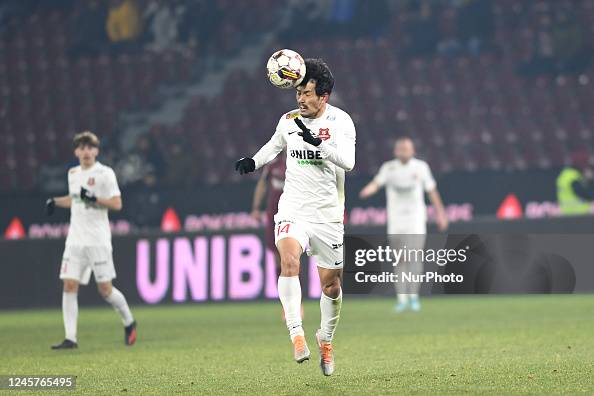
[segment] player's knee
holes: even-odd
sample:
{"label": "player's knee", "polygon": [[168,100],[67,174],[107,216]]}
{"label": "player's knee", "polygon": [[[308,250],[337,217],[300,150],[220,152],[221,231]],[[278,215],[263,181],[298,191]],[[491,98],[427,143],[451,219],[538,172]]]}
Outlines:
{"label": "player's knee", "polygon": [[67,293],[77,293],[78,291],[78,282],[74,280],[67,279],[63,279],[63,291]]}
{"label": "player's knee", "polygon": [[107,298],[111,295],[112,291],[112,287],[111,283],[102,283],[97,285],[99,294],[100,294],[102,298],[106,299]]}
{"label": "player's knee", "polygon": [[299,274],[299,256],[292,253],[283,253],[279,256],[281,256],[281,276],[295,276]]}
{"label": "player's knee", "polygon": [[331,298],[337,298],[340,294],[341,287],[340,284],[340,280],[337,278],[322,285],[322,290],[325,295]]}

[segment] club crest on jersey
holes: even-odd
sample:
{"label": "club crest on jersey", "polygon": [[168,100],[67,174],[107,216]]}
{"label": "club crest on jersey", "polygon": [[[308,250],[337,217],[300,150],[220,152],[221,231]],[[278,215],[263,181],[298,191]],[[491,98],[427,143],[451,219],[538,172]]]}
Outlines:
{"label": "club crest on jersey", "polygon": [[329,129],[330,128],[320,128],[319,130],[318,137],[323,140],[327,140],[330,138]]}
{"label": "club crest on jersey", "polygon": [[90,177],[87,182],[88,186],[92,186],[95,185],[95,181],[94,177]]}

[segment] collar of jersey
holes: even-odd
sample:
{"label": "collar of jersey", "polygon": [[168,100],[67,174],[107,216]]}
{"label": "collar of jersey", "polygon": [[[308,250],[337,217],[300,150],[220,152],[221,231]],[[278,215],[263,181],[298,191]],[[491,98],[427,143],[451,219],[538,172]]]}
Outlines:
{"label": "collar of jersey", "polygon": [[95,161],[95,162],[90,168],[84,169],[83,169],[81,164],[81,171],[86,172],[91,171],[95,169],[96,169],[99,164],[99,161]]}

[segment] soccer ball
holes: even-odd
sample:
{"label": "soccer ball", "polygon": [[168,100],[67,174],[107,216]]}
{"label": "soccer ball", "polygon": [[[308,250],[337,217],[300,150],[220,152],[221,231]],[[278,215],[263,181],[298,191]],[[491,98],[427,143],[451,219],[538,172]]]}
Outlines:
{"label": "soccer ball", "polygon": [[305,76],[306,72],[306,67],[303,58],[295,51],[287,49],[282,49],[272,54],[267,63],[267,73],[269,81],[276,87],[284,89],[294,88],[300,84]]}

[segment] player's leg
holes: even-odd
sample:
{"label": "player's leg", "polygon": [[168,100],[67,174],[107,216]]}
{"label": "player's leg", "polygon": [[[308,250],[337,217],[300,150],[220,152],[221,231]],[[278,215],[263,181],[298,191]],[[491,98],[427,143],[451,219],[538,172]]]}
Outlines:
{"label": "player's leg", "polygon": [[65,334],[65,338],[63,342],[52,346],[52,349],[68,349],[77,347],[77,331],[78,309],[78,288],[79,286],[78,281],[69,279],[64,279],[63,282],[62,307],[63,319]]}
{"label": "player's leg", "polygon": [[130,326],[134,321],[134,319],[126,300],[123,294],[115,287],[113,285],[111,281],[97,283],[98,293],[103,297],[105,301],[109,303],[119,315],[121,319],[124,326]]}
{"label": "player's leg", "polygon": [[[408,262],[401,260],[394,269],[395,274],[398,276],[398,282],[394,283],[397,299],[397,303],[394,308],[394,312],[399,313],[404,311],[408,308],[409,300],[407,284],[403,280],[403,273],[409,272]],[[401,235],[388,235],[389,248],[398,250],[404,248],[404,243]]]}
{"label": "player's leg", "polygon": [[342,275],[342,269],[330,269],[318,267],[318,272],[320,279],[322,293],[320,299],[321,321],[320,330],[321,328],[322,339],[328,341],[332,341],[337,324],[339,320],[342,301],[341,279]]}
{"label": "player's leg", "polygon": [[[416,312],[420,311],[421,307],[419,297],[419,291],[421,286],[421,282],[409,282],[407,286],[407,293],[409,297],[411,310]],[[425,234],[410,234],[407,239],[407,245],[410,249],[419,250],[424,249],[425,243]],[[408,265],[408,269],[412,275],[416,278],[417,275],[422,275],[424,264],[420,257],[417,261],[413,258]]]}
{"label": "player's leg", "polygon": [[332,375],[334,371],[334,359],[332,343],[335,331],[339,321],[342,302],[341,279],[342,273],[342,269],[329,269],[318,267],[318,271],[322,290],[320,301],[320,305],[321,319],[320,328],[316,333],[316,340],[319,348],[320,356],[320,366],[323,374],[327,376]]}
{"label": "player's leg", "polygon": [[329,376],[334,372],[334,360],[332,342],[339,321],[342,302],[342,295],[341,284],[343,261],[343,241],[344,227],[342,223],[330,223],[328,224],[311,224],[311,249],[316,258],[321,288],[320,306],[321,318],[320,328],[316,333],[316,338],[320,352],[320,366],[324,375]]}
{"label": "player's leg", "polygon": [[400,313],[408,309],[410,305],[409,282],[403,279],[403,273],[410,273],[410,263],[406,261],[400,261],[395,269],[395,271],[398,276],[398,282],[395,283],[395,286],[397,298],[397,303],[394,308],[394,312]]}
{"label": "player's leg", "polygon": [[52,345],[52,349],[68,349],[77,348],[78,293],[79,283],[87,284],[90,277],[90,268],[81,248],[68,246],[65,249],[60,270],[60,278],[63,282],[62,309],[65,334],[65,339],[60,343]]}
{"label": "player's leg", "polygon": [[126,300],[123,294],[118,289],[113,286],[111,281],[97,283],[98,292],[103,297],[105,301],[109,303],[119,315],[124,326],[124,330],[125,334],[124,339],[126,345],[133,345],[136,340],[136,324]]}
{"label": "player's leg", "polygon": [[300,258],[305,246],[307,237],[295,222],[278,222],[275,228],[275,235],[276,245],[279,253],[281,265],[280,275],[278,281],[278,294],[285,313],[285,321],[292,342],[294,347],[294,354],[295,360],[299,363],[309,359],[310,353],[305,340],[300,311],[302,293],[299,279],[300,263]]}
{"label": "player's leg", "polygon": [[294,346],[294,358],[299,363],[309,359],[310,353],[305,340],[300,312],[301,300],[302,296],[299,278],[299,261],[302,251],[302,247],[296,239],[292,238],[282,238],[277,245],[281,261],[281,273],[278,279],[278,291],[280,300],[284,311],[286,326],[289,331],[289,335]]}
{"label": "player's leg", "polygon": [[125,345],[134,345],[136,338],[136,323],[134,319],[125,297],[117,288],[113,286],[112,281],[116,276],[111,249],[107,247],[92,247],[88,249],[89,257],[92,263],[95,280],[97,284],[98,292],[105,301],[110,304],[119,315],[124,326],[125,338]]}
{"label": "player's leg", "polygon": [[[275,225],[273,221],[266,224],[265,239],[266,249],[274,252],[277,275],[277,278],[281,273],[281,260],[279,252],[275,244]],[[302,320],[304,317],[303,303],[301,304],[300,309],[300,313]],[[284,323],[285,321],[285,313],[283,308],[281,308],[281,318]]]}

